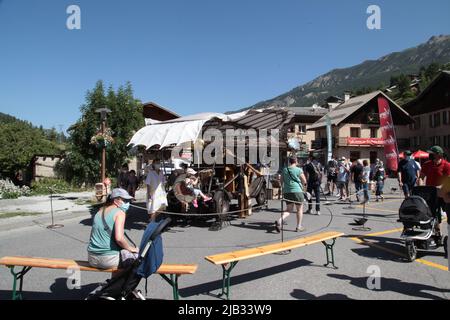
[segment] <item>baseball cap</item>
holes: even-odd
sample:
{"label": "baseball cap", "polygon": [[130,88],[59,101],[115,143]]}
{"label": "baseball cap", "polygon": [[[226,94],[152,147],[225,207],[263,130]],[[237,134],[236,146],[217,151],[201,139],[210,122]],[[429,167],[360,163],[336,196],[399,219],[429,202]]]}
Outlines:
{"label": "baseball cap", "polygon": [[413,153],[409,150],[407,150],[403,153],[407,156],[411,156],[412,154]]}
{"label": "baseball cap", "polygon": [[186,171],[187,174],[191,174],[194,175],[198,173],[194,170],[195,169],[190,168],[189,167]]}
{"label": "baseball cap", "polygon": [[133,197],[129,195],[129,193],[125,190],[121,188],[115,188],[114,190],[113,188],[111,195],[111,199],[119,198],[119,197],[123,199],[128,200],[133,199]]}
{"label": "baseball cap", "polygon": [[434,146],[430,148],[431,149],[426,152],[430,153],[433,153],[443,155],[444,153],[443,149],[439,146]]}

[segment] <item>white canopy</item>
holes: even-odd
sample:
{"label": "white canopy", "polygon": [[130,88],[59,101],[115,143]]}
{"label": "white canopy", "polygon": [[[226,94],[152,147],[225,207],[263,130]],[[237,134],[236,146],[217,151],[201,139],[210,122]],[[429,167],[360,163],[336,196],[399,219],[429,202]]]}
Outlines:
{"label": "white canopy", "polygon": [[141,128],[132,138],[128,145],[143,145],[148,149],[158,144],[160,149],[170,145],[179,145],[185,142],[191,141],[195,142],[201,132],[203,125],[208,121],[217,118],[226,121],[230,121],[233,119],[225,114],[217,113],[202,113],[153,124]]}

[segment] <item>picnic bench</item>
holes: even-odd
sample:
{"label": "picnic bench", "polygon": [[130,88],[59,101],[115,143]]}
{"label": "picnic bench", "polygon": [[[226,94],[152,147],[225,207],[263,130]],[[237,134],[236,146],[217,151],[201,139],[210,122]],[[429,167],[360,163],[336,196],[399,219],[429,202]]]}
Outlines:
{"label": "picnic bench", "polygon": [[[0,265],[3,265],[9,268],[13,277],[12,299],[15,300],[22,299],[22,295],[23,281],[25,274],[33,268],[66,269],[71,269],[83,271],[102,272],[114,273],[121,272],[121,269],[100,269],[91,267],[87,261],[84,261],[65,259],[43,258],[31,257],[4,257],[0,259]],[[174,300],[179,300],[178,279],[181,275],[192,274],[196,272],[198,266],[195,264],[162,264],[156,273],[157,273],[168,283],[172,286]],[[17,272],[13,271],[15,267],[23,267],[21,271]],[[19,286],[19,290],[17,290],[17,281],[20,280]]]}
{"label": "picnic bench", "polygon": [[[229,300],[231,272],[239,261],[258,257],[270,254],[278,253],[310,245],[321,242],[325,245],[327,262],[324,266],[327,267],[331,264],[336,269],[333,250],[336,239],[344,235],[344,233],[338,232],[323,232],[323,233],[279,243],[271,244],[263,246],[225,253],[208,256],[204,258],[215,265],[221,265],[223,270],[222,287],[222,291],[219,297],[225,295]],[[333,241],[331,243],[327,243],[328,239]]]}

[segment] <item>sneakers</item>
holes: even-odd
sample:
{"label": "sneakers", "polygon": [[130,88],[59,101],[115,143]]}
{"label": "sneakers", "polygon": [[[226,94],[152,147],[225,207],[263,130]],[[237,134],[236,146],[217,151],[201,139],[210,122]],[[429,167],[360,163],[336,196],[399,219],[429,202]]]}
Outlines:
{"label": "sneakers", "polygon": [[193,206],[196,208],[198,208],[198,204],[197,199],[194,199],[192,202]]}
{"label": "sneakers", "polygon": [[295,231],[298,232],[304,232],[306,229],[303,227],[297,227]]}
{"label": "sneakers", "polygon": [[308,192],[307,192],[304,194],[307,201],[311,201],[312,197],[312,195]]}
{"label": "sneakers", "polygon": [[316,215],[320,216],[320,211],[318,211],[317,210]]}
{"label": "sneakers", "polygon": [[278,224],[278,221],[275,221],[275,229],[279,234],[281,232],[280,228]]}
{"label": "sneakers", "polygon": [[305,214],[311,214],[311,210],[308,210],[303,213]]}
{"label": "sneakers", "polygon": [[212,199],[212,198],[207,196],[202,200],[205,202],[211,201]]}

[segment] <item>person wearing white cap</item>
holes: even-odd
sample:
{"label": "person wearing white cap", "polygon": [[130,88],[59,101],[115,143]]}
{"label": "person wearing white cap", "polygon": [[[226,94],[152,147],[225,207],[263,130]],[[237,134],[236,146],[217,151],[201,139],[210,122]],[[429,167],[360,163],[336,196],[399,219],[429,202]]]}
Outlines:
{"label": "person wearing white cap", "polygon": [[196,209],[198,206],[197,199],[198,197],[202,197],[204,202],[212,200],[213,199],[209,197],[204,194],[203,193],[200,189],[196,188],[196,185],[197,187],[199,181],[198,177],[196,177],[197,172],[192,168],[188,168],[186,171],[187,177],[185,181],[186,183],[186,187],[191,190],[194,194],[195,198],[192,203]]}
{"label": "person wearing white cap", "polygon": [[129,244],[125,238],[124,228],[126,217],[126,213],[129,208],[131,199],[133,199],[125,189],[117,188],[112,191],[105,204],[97,213],[93,219],[92,231],[90,236],[90,240],[88,246],[88,258],[89,264],[93,267],[103,269],[115,268],[119,266],[120,262],[124,262],[125,258],[136,258],[139,249]]}

